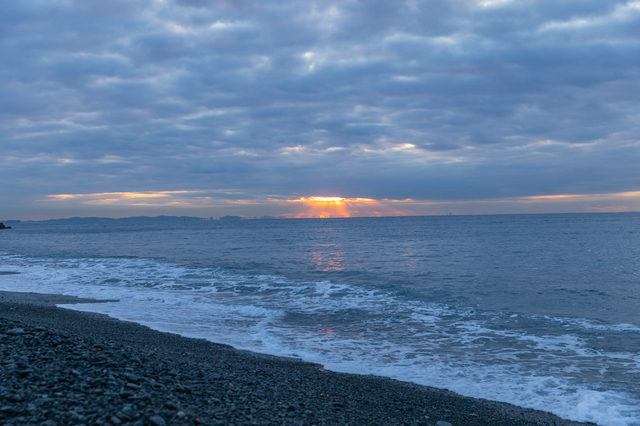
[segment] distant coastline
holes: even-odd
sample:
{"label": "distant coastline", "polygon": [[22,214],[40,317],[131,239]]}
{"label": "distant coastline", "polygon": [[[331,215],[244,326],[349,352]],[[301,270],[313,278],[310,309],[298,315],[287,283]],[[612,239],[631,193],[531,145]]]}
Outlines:
{"label": "distant coastline", "polygon": [[471,214],[467,215],[457,214],[429,215],[407,216],[365,216],[343,217],[333,217],[321,218],[317,217],[303,218],[291,218],[283,216],[266,216],[254,217],[234,216],[228,215],[217,218],[213,217],[173,216],[166,215],[154,216],[135,216],[118,218],[98,217],[77,217],[37,220],[26,220],[10,219],[0,220],[8,226],[19,224],[77,224],[126,222],[175,222],[179,221],[188,222],[219,221],[217,220],[236,222],[236,221],[257,220],[311,219],[318,220],[372,218],[398,218],[421,217],[462,217],[485,216],[522,216],[559,215],[571,216],[582,215],[629,215],[640,214],[640,212],[581,212],[559,213],[518,213],[496,214]]}
{"label": "distant coastline", "polygon": [[153,217],[147,216],[136,216],[119,218],[97,217],[78,217],[62,218],[39,220],[21,220],[13,219],[1,221],[8,225],[25,224],[77,224],[100,223],[109,222],[107,223],[122,222],[174,222],[178,221],[195,222],[225,220],[237,221],[242,220],[265,220],[286,219],[286,217],[275,217],[271,216],[253,217],[231,216],[225,216],[218,218],[211,217],[207,218],[187,216],[172,216],[162,215]]}

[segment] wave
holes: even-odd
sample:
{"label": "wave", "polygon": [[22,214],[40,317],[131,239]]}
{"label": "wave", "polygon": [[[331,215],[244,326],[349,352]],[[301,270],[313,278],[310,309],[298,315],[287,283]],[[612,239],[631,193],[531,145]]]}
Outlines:
{"label": "wave", "polygon": [[[3,267],[22,274],[1,276],[0,290],[62,294],[99,299],[116,299],[120,302],[66,305],[71,309],[101,313],[146,325],[154,329],[229,344],[237,348],[302,359],[323,364],[328,369],[343,372],[380,375],[451,390],[466,396],[486,398],[551,412],[565,418],[613,426],[640,424],[640,355],[636,350],[640,343],[640,329],[627,324],[601,324],[590,320],[481,311],[472,306],[457,306],[410,298],[378,288],[373,283],[369,286],[291,280],[279,276],[234,274],[219,268],[192,268],[151,259],[123,258],[81,259],[48,259],[0,255]],[[612,337],[627,342],[619,348],[600,343]]]}

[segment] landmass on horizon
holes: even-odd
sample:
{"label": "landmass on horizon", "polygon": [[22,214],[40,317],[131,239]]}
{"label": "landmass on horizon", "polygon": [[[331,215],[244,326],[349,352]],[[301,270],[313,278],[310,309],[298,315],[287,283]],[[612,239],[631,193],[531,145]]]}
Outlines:
{"label": "landmass on horizon", "polygon": [[[16,219],[8,220],[3,220],[2,223],[9,224],[34,224],[45,223],[54,224],[88,224],[106,222],[128,222],[132,223],[139,222],[157,223],[168,222],[206,222],[213,221],[234,222],[252,220],[275,220],[298,219],[348,219],[353,218],[346,216],[336,216],[338,217],[325,216],[293,218],[284,216],[280,216],[276,217],[272,216],[250,217],[226,215],[218,218],[212,217],[176,216],[161,215],[159,216],[136,216],[112,218],[108,217],[77,217],[61,218],[38,220],[20,220]],[[438,216],[506,216],[513,215],[512,213],[498,214],[477,214],[461,215],[449,213],[448,214],[436,215],[394,216],[371,216],[371,218],[415,217]],[[571,213],[522,213],[517,215],[534,215],[543,214],[572,215],[595,214],[640,214],[640,212],[589,212],[585,213],[573,212]],[[354,218],[364,218],[365,217],[352,217]]]}

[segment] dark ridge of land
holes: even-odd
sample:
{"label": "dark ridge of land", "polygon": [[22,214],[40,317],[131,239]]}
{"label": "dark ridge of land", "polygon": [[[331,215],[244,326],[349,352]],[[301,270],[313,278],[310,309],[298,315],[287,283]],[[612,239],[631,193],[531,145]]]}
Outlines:
{"label": "dark ridge of land", "polygon": [[197,221],[210,220],[205,218],[186,216],[171,216],[163,215],[154,217],[144,216],[136,216],[119,218],[97,217],[77,217],[37,220],[27,220],[23,221],[19,220],[8,220],[4,222],[15,224],[84,224],[113,223],[142,222],[157,223],[183,221]]}
{"label": "dark ridge of land", "polygon": [[134,323],[120,321],[103,315],[79,312],[55,307],[55,303],[86,303],[87,299],[75,299],[64,296],[0,292],[0,423],[18,425],[89,425],[118,426],[223,424],[228,425],[360,425],[491,426],[552,425],[564,426],[585,424],[562,419],[552,414],[487,400],[464,397],[452,392],[381,377],[339,373],[324,370],[321,365],[296,360],[241,351],[225,345],[158,332]]}

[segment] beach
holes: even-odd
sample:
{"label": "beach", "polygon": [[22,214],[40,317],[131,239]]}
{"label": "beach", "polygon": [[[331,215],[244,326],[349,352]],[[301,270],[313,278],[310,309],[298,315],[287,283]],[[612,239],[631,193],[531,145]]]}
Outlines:
{"label": "beach", "polygon": [[70,424],[131,425],[214,424],[341,425],[427,425],[431,426],[486,425],[573,425],[586,424],[561,419],[553,414],[482,399],[464,397],[448,391],[376,376],[336,373],[324,369],[322,365],[234,349],[230,346],[155,331],[138,324],[117,320],[107,316],[58,308],[56,304],[87,303],[86,299],[47,294],[0,292],[0,381],[0,421],[6,424],[34,424],[55,425]]}

